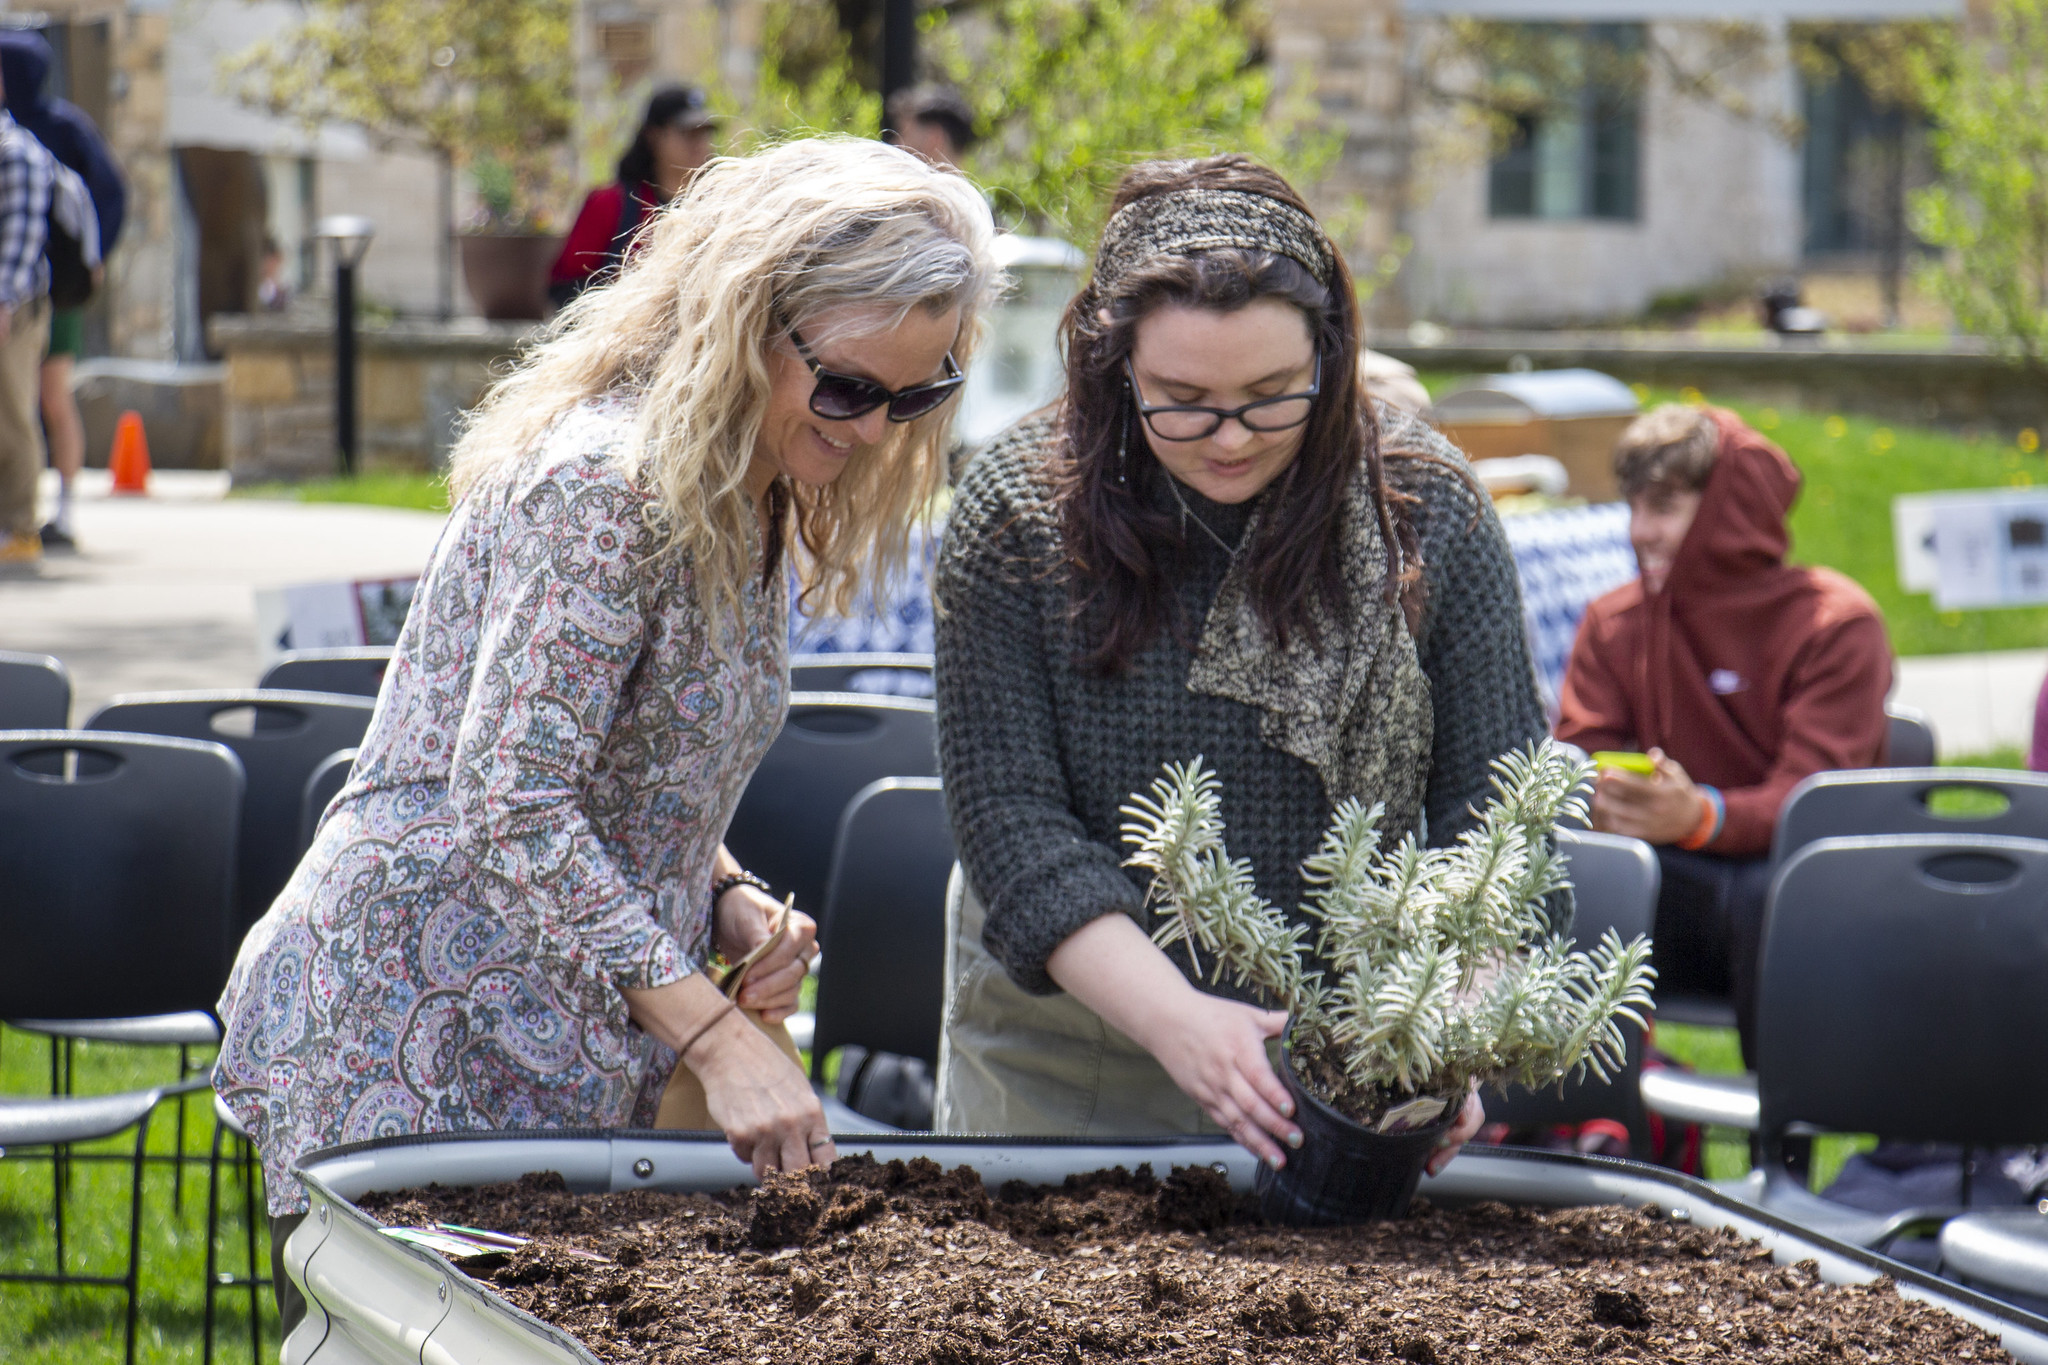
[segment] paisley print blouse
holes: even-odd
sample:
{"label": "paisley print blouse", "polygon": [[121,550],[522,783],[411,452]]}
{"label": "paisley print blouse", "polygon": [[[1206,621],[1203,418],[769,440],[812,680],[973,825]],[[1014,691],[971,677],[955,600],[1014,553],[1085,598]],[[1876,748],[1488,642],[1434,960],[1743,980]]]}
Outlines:
{"label": "paisley print blouse", "polygon": [[610,459],[632,415],[627,400],[590,401],[561,420],[514,467],[456,507],[423,579],[353,771],[291,881],[244,942],[219,1009],[227,1029],[213,1083],[261,1149],[273,1215],[306,1207],[290,1162],[318,1147],[396,1133],[649,1124],[675,1056],[630,1022],[620,988],[666,985],[695,971],[709,950],[709,890],[715,855],[746,781],[779,728],[787,702],[787,595],[750,578],[725,658],[716,651],[686,563],[659,553],[642,516],[648,501]]}

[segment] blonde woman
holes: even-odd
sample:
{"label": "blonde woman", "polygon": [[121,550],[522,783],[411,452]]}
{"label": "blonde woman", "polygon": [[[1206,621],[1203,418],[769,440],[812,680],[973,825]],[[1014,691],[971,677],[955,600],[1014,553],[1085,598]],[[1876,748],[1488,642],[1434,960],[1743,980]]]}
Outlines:
{"label": "blonde woman", "polygon": [[[443,1131],[651,1124],[664,1083],[680,1055],[737,1154],[764,1173],[833,1159],[822,1111],[802,1075],[698,970],[714,948],[736,958],[762,941],[780,904],[747,880],[720,842],[740,792],[781,722],[787,695],[785,556],[797,540],[810,591],[838,609],[902,552],[911,516],[942,484],[946,416],[995,278],[989,209],[965,179],[878,143],[817,139],[714,164],[658,218],[621,279],[576,301],[561,327],[481,404],[451,460],[456,507],[423,581],[354,769],[292,881],[245,941],[220,1008],[227,1032],[214,1083],[262,1150],[276,1241],[307,1205],[290,1163],[312,1148],[383,1135]],[[738,1003],[776,1021],[790,1013],[813,946],[813,925],[798,915],[792,934],[754,968]]]}

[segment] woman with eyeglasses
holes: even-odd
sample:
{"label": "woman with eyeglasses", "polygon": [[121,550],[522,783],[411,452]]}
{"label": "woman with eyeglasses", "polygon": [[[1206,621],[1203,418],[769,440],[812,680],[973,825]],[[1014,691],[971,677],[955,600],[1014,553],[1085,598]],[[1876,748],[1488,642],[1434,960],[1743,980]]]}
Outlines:
{"label": "woman with eyeglasses", "polygon": [[[1419,420],[1363,396],[1357,299],[1343,258],[1283,178],[1238,156],[1139,165],[1120,183],[1088,283],[1064,314],[1067,390],[1060,403],[1004,434],[970,466],[954,502],[938,566],[937,689],[942,774],[963,869],[949,907],[947,1003],[936,1116],[942,1130],[1104,1137],[1223,1131],[1276,1167],[1301,1137],[1267,1051],[1286,1018],[1153,945],[1144,874],[1125,867],[1119,807],[1173,763],[1201,757],[1219,774],[1230,854],[1251,861],[1261,896],[1289,911],[1306,895],[1299,871],[1343,798],[1386,803],[1386,838],[1413,830],[1440,846],[1474,824],[1495,756],[1544,736],[1512,560],[1493,510],[1458,452]],[[1461,1143],[1482,1121],[1475,1098],[1450,1134]]]}
{"label": "woman with eyeglasses", "polygon": [[785,575],[792,562],[815,598],[839,609],[902,556],[910,520],[943,486],[949,408],[997,277],[990,210],[967,180],[879,142],[817,139],[711,165],[660,218],[617,282],[585,294],[475,412],[452,457],[453,514],[418,590],[352,773],[286,890],[246,939],[220,1008],[227,1032],[214,1083],[262,1150],[272,1215],[287,1222],[307,1206],[290,1162],[310,1149],[393,1133],[652,1124],[678,1058],[700,1084],[711,1117],[758,1172],[829,1162],[835,1154],[820,1105],[796,1064],[738,1011],[786,1018],[814,950],[812,921],[797,912],[730,1001],[702,970],[714,952],[738,962],[775,935],[785,904],[721,847],[725,829],[748,778],[781,725],[788,697]]}

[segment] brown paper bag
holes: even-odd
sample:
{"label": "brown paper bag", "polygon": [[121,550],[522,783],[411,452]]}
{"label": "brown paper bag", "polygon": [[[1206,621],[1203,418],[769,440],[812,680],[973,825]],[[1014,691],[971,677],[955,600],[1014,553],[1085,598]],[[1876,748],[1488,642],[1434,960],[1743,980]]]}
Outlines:
{"label": "brown paper bag", "polygon": [[[705,1093],[701,1083],[687,1065],[679,1060],[663,1092],[654,1126],[658,1129],[697,1131],[717,1131],[717,1126],[710,1117]],[[766,1024],[757,1012],[742,1010],[749,1021],[764,1032],[791,1061],[801,1069],[802,1057],[784,1023]]]}
{"label": "brown paper bag", "polygon": [[[655,1123],[657,1129],[693,1131],[718,1131],[711,1117],[703,1085],[680,1057],[661,1096]],[[736,998],[754,964],[781,940],[787,929],[789,913],[793,905],[793,896],[786,900],[773,930],[765,940],[740,961],[727,968],[719,981],[720,991],[729,999]],[[740,1011],[802,1070],[802,1057],[784,1023],[767,1024],[755,1010]]]}

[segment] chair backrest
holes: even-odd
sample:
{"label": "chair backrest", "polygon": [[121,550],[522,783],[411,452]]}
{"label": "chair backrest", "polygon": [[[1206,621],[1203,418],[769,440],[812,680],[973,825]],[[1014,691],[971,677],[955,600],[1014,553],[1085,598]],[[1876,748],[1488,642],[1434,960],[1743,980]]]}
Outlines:
{"label": "chair backrest", "polygon": [[797,907],[822,920],[835,834],[849,801],[868,784],[884,777],[937,775],[933,704],[927,700],[850,694],[793,692],[785,725],[753,775],[728,829],[725,844],[742,865],[768,880],[778,896],[795,893]]}
{"label": "chair backrest", "polygon": [[0,650],[0,729],[61,729],[69,724],[71,686],[68,673],[60,660],[50,655]]}
{"label": "chair backrest", "polygon": [[0,940],[0,1017],[100,1018],[214,1009],[226,980],[241,931],[235,908],[237,840],[243,801],[243,773],[236,756],[217,743],[63,730],[0,731]]}
{"label": "chair backrest", "polygon": [[289,878],[301,856],[301,817],[308,778],[334,752],[359,745],[375,705],[369,699],[324,693],[256,690],[118,695],[89,719],[86,729],[172,736],[221,743],[240,759],[248,780],[241,827],[238,899],[244,927],[261,917]]}
{"label": "chair backrest", "polygon": [[1795,787],[1780,810],[1771,855],[1781,865],[1803,847],[1819,839],[1882,834],[1956,834],[2048,837],[2048,776],[2004,769],[1915,769],[1895,768],[1818,772]]}
{"label": "chair backrest", "polygon": [[1917,708],[1889,702],[1886,707],[1888,730],[1885,763],[1887,767],[1900,768],[1934,767],[1938,761],[1938,740],[1930,719],[1925,712]]}
{"label": "chair backrest", "polygon": [[[1610,928],[1626,943],[1651,931],[1661,887],[1661,869],[1652,847],[1636,839],[1596,832],[1561,829],[1557,834],[1559,852],[1567,862],[1573,885],[1575,911],[1570,935],[1579,949],[1590,951]],[[1629,1126],[1633,1138],[1643,1136],[1641,1103],[1637,1083],[1641,1067],[1641,1030],[1624,1022],[1627,1050],[1624,1071],[1609,1083],[1591,1076],[1534,1091],[1518,1086],[1483,1093],[1488,1119],[1516,1126],[1575,1123],[1597,1118],[1613,1118]]]}
{"label": "chair backrest", "polygon": [[956,854],[938,778],[888,778],[867,785],[846,808],[835,843],[822,938],[812,1065],[818,1075],[829,1051],[847,1044],[916,1057],[936,1066],[943,1006],[946,889]]}
{"label": "chair backrest", "polygon": [[915,653],[848,653],[801,654],[790,659],[790,685],[793,691],[853,693],[927,697],[933,696],[933,655]]}
{"label": "chair backrest", "polygon": [[301,857],[312,842],[319,823],[327,808],[349,778],[357,752],[354,747],[335,752],[315,768],[305,785],[301,808],[300,841]]}
{"label": "chair backrest", "polygon": [[1883,835],[1817,841],[1802,848],[1776,873],[1767,910],[1758,988],[1757,1058],[1761,1129],[1768,1153],[1791,1122],[1902,1139],[1992,1145],[2038,1143],[2048,1135],[2048,889],[2048,842],[1992,836]]}
{"label": "chair backrest", "polygon": [[376,698],[393,653],[391,646],[363,646],[359,647],[295,650],[283,654],[264,674],[258,686],[263,689],[320,692]]}

